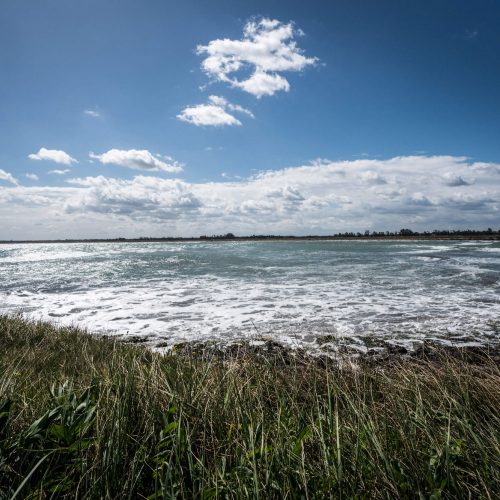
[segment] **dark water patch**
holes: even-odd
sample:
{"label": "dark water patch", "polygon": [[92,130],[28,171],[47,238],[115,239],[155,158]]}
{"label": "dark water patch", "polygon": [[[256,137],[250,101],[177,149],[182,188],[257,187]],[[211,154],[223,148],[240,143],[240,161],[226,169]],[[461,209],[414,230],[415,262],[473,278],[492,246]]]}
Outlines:
{"label": "dark water patch", "polygon": [[173,302],[170,304],[174,307],[186,307],[191,305],[197,302],[198,299],[196,297],[192,297],[194,298],[187,299],[183,301]]}
{"label": "dark water patch", "polygon": [[496,273],[480,273],[479,276],[480,282],[484,285],[488,286],[493,285],[499,282],[500,280],[500,276]]}

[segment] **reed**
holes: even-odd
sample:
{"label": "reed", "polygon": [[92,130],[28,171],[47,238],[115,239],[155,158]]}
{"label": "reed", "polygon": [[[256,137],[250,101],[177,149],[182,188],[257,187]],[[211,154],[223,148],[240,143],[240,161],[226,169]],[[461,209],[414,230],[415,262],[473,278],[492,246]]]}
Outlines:
{"label": "reed", "polygon": [[497,362],[486,353],[472,362],[459,355],[442,354],[437,360],[394,358],[375,364],[339,364],[277,349],[234,348],[224,352],[187,346],[166,355],[73,328],[65,328],[12,316],[0,316],[0,498],[373,498],[500,498],[500,374]]}

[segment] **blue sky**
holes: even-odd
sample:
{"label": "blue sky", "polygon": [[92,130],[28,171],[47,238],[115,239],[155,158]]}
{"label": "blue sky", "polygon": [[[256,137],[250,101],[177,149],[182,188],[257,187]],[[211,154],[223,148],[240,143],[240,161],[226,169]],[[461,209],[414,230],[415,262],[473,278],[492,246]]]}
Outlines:
{"label": "blue sky", "polygon": [[[0,24],[0,238],[41,237],[136,235],[140,233],[196,235],[201,231],[326,233],[339,230],[392,229],[406,221],[418,228],[498,225],[500,142],[500,4],[496,1],[284,1],[192,1],[20,0],[3,3]],[[347,170],[342,182],[332,181],[329,172]],[[231,72],[224,64],[237,61],[240,67]],[[311,186],[311,178],[322,179],[322,185]],[[429,182],[429,165],[436,178]],[[279,29],[289,33],[280,38]]]}

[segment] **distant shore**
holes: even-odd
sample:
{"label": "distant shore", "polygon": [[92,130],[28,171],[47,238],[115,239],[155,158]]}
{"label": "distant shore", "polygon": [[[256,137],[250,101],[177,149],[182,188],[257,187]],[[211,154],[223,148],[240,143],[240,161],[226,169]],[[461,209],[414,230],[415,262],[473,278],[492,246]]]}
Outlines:
{"label": "distant shore", "polygon": [[333,235],[322,236],[318,235],[302,236],[230,236],[232,237],[220,236],[184,237],[160,237],[118,238],[100,239],[96,238],[88,239],[53,239],[25,240],[0,240],[0,244],[38,244],[61,243],[124,243],[189,242],[221,242],[236,241],[251,242],[255,241],[259,242],[264,241],[416,241],[420,240],[429,241],[438,241],[442,240],[447,241],[500,241],[500,233],[499,232],[488,233],[465,235],[443,235],[425,234],[403,235],[379,235],[367,236],[363,235],[359,236]]}

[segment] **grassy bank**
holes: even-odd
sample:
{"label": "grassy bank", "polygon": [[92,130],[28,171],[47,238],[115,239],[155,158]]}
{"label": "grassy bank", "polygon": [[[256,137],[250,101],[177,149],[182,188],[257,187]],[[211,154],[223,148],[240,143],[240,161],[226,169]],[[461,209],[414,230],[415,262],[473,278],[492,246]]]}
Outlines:
{"label": "grassy bank", "polygon": [[0,498],[88,497],[93,498],[247,498],[322,498],[326,497],[367,498],[423,497],[444,498],[498,498],[500,494],[500,374],[497,363],[486,355],[476,355],[474,362],[444,353],[430,360],[395,358],[378,363],[339,368],[325,361],[315,361],[280,351],[266,352],[242,348],[224,354],[188,350],[162,357],[140,346],[127,345],[73,330],[0,315]]}

